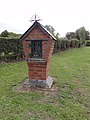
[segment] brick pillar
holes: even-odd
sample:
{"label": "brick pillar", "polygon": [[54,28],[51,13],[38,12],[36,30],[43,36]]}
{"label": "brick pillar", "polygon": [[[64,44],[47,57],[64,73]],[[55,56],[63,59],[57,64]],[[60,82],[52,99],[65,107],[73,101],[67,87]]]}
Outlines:
{"label": "brick pillar", "polygon": [[28,74],[29,80],[46,80],[48,76],[47,63],[46,61],[32,61],[28,62]]}

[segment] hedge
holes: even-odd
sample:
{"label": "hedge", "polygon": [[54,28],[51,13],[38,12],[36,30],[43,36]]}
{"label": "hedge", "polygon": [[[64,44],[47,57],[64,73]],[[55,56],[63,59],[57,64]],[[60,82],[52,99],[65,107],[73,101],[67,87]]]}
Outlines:
{"label": "hedge", "polygon": [[19,39],[15,38],[14,39],[6,38],[0,38],[0,61],[6,61],[17,60],[23,58],[23,52],[22,45]]}
{"label": "hedge", "polygon": [[90,40],[86,40],[86,46],[90,46]]}
{"label": "hedge", "polygon": [[[19,38],[12,38],[14,39],[8,38],[3,38],[5,37],[1,38],[0,36],[0,61],[6,61],[19,60],[24,58],[24,55],[22,46],[21,42]],[[82,46],[80,45],[80,41],[76,39],[73,39],[69,40],[65,38],[61,38],[59,39],[55,42],[54,53],[64,50],[66,50],[70,48],[74,48]],[[86,45],[89,45],[90,41],[89,40],[89,44],[88,41],[87,41]]]}
{"label": "hedge", "polygon": [[55,44],[54,51],[55,52],[56,52],[69,49],[70,48],[74,48],[79,47],[80,41],[77,39],[73,39],[69,40],[65,38],[60,38],[62,39],[57,40]]}

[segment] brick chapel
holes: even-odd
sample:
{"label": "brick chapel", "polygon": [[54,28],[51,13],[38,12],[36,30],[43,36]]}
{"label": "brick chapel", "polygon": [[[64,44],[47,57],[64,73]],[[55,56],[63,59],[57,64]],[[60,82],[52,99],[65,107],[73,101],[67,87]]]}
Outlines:
{"label": "brick chapel", "polygon": [[28,67],[28,79],[30,83],[31,86],[45,87],[49,87],[50,89],[51,85],[52,87],[53,81],[52,77],[49,76],[49,72],[51,57],[53,52],[54,46],[56,39],[48,30],[46,30],[44,26],[40,24],[37,20],[35,20],[32,26],[22,35],[20,39],[22,40],[23,48]]}

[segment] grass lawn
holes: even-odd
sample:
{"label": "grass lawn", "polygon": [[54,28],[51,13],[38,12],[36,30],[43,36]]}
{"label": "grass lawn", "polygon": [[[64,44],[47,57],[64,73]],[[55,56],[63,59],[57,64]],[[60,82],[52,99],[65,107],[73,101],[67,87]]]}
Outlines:
{"label": "grass lawn", "polygon": [[55,84],[59,86],[59,89],[57,93],[53,95],[45,94],[41,92],[35,91],[37,92],[18,92],[14,90],[13,91],[13,86],[26,79],[27,77],[27,66],[26,62],[9,63],[5,64],[0,64],[0,120],[90,120],[90,47],[86,47],[84,48],[77,48],[62,52],[58,54],[53,55],[51,63],[50,74],[52,76],[57,76],[57,80]]}

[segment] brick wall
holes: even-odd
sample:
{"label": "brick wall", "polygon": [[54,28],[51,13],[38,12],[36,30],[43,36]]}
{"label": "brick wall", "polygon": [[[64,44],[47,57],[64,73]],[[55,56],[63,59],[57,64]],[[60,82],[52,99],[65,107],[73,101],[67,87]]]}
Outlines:
{"label": "brick wall", "polygon": [[29,63],[28,64],[28,75],[29,79],[34,80],[46,80],[48,76],[47,67],[47,62],[46,61],[42,62],[37,61],[33,61]]}

